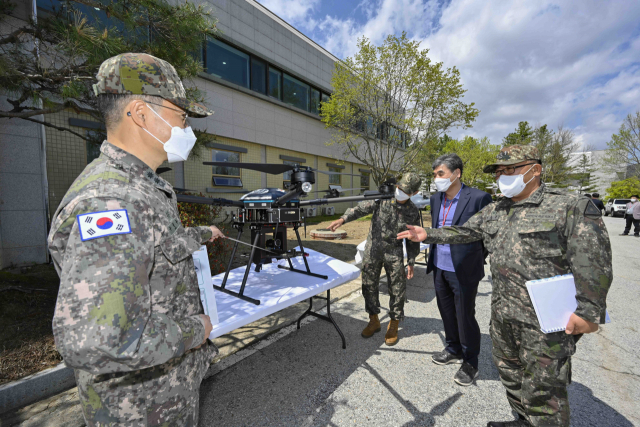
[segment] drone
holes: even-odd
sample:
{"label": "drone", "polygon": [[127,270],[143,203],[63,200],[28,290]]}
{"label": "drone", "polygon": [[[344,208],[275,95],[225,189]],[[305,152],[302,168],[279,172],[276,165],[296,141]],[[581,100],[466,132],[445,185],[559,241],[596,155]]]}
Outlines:
{"label": "drone", "polygon": [[[310,200],[300,200],[312,192],[316,172],[328,174],[345,174],[338,172],[320,171],[307,166],[278,164],[215,162],[202,162],[206,165],[247,169],[277,175],[291,171],[290,183],[287,189],[266,188],[254,190],[244,195],[238,200],[232,200],[188,195],[178,191],[177,202],[208,204],[219,206],[228,206],[237,208],[233,218],[232,227],[238,232],[236,238],[226,238],[235,242],[231,254],[221,286],[214,285],[215,289],[256,305],[260,305],[260,301],[243,294],[252,263],[256,265],[255,271],[260,272],[264,264],[271,263],[273,259],[279,260],[286,259],[289,265],[278,265],[278,268],[305,275],[326,279],[329,276],[313,273],[310,269],[298,229],[302,225],[306,226],[303,210],[305,206],[320,205],[336,202],[345,202],[394,198],[395,178],[388,179],[375,191],[366,191],[361,195],[341,197],[339,193],[361,189],[329,188],[326,197]],[[244,244],[252,247],[239,292],[236,292],[226,288],[228,276],[239,244]],[[287,228],[293,228],[297,238],[299,250],[287,249]],[[245,226],[250,227],[252,244],[240,241]],[[295,268],[291,260],[301,256],[305,266],[305,270]]]}

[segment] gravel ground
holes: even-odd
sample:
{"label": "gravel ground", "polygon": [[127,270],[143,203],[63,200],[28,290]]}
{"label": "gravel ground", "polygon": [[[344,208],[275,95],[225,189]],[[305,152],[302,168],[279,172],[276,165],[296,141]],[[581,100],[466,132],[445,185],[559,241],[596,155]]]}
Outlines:
{"label": "gravel ground", "polygon": [[[437,308],[431,275],[425,276],[425,267],[420,266],[408,286],[409,303],[405,307],[407,318],[401,323],[400,340],[396,346],[388,347],[383,344],[384,331],[367,340],[359,336],[367,321],[362,296],[333,304],[334,317],[347,338],[347,350],[341,349],[338,335],[331,325],[322,321],[313,321],[261,349],[203,382],[200,406],[201,425],[248,426],[484,426],[488,420],[507,420],[513,417],[490,356],[491,344],[488,334],[491,286],[489,276],[481,282],[477,299],[477,316],[482,332],[482,348],[480,358],[480,377],[472,387],[458,387],[452,380],[458,366],[437,366],[430,361],[432,353],[442,351],[444,339],[442,323]],[[640,368],[637,350],[640,346],[640,322],[634,314],[640,302],[640,239],[618,236],[624,226],[621,218],[604,218],[610,232],[614,256],[614,283],[608,299],[609,309],[613,322],[580,341],[573,365],[573,384],[569,387],[573,426],[640,426]],[[383,285],[381,300],[383,307],[387,305],[386,289]],[[383,329],[389,319],[383,311]]]}

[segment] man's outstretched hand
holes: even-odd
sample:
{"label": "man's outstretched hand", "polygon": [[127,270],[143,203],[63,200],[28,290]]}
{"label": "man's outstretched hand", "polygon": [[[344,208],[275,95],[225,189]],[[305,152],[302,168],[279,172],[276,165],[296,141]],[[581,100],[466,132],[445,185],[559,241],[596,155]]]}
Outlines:
{"label": "man's outstretched hand", "polygon": [[340,219],[333,221],[327,228],[332,231],[334,231],[344,224],[344,219],[340,218]]}
{"label": "man's outstretched hand", "polygon": [[420,242],[426,240],[427,234],[424,228],[416,226],[407,225],[408,230],[401,232],[397,234],[397,239],[408,239],[414,242]]}

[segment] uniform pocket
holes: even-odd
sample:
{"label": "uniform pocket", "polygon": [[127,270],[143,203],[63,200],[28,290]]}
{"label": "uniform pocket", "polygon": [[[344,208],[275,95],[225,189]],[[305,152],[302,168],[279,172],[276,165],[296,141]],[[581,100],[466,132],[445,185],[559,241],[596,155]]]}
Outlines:
{"label": "uniform pocket", "polygon": [[143,381],[134,374],[129,373],[125,375],[109,375],[96,377],[97,382],[90,385],[94,392],[102,403],[103,408],[106,412],[97,411],[94,418],[95,421],[101,418],[117,425],[123,424],[132,425],[142,425],[146,424],[147,414],[147,401]]}
{"label": "uniform pocket", "polygon": [[189,256],[194,252],[199,249],[201,245],[185,233],[178,230],[179,231],[162,241],[159,245],[161,250],[164,255],[172,264],[176,264]]}
{"label": "uniform pocket", "polygon": [[518,231],[520,238],[526,249],[531,255],[534,258],[559,257],[563,255],[563,253],[555,223],[543,222],[545,223],[523,224]]}

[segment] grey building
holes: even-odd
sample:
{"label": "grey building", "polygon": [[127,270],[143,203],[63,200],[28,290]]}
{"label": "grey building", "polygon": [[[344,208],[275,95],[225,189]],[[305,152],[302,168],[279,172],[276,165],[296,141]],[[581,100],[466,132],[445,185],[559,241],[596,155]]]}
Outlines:
{"label": "grey building", "polygon": [[[245,169],[204,166],[202,160],[297,164],[353,175],[317,175],[312,197],[322,196],[330,184],[367,189],[371,186],[368,169],[350,158],[343,158],[340,151],[326,144],[332,137],[319,118],[320,103],[331,95],[331,77],[337,58],[260,4],[252,0],[199,0],[212,8],[212,12],[219,20],[220,37],[207,41],[201,53],[205,71],[193,81],[205,94],[207,104],[216,112],[212,117],[192,121],[194,128],[210,134],[211,139],[201,156],[182,163],[167,165],[173,169],[161,175],[175,186],[190,189],[216,197],[236,198],[256,188],[281,187],[288,183],[289,175],[270,175]],[[47,262],[46,236],[49,220],[74,179],[99,153],[97,147],[74,135],[24,121],[1,119],[0,124],[0,267]],[[78,133],[96,132],[103,126],[89,116],[66,110],[43,118],[54,125],[69,126]],[[60,0],[32,0],[31,6],[26,2],[21,16],[26,20],[34,10],[41,14],[60,4]],[[352,203],[332,204],[338,214]]]}

